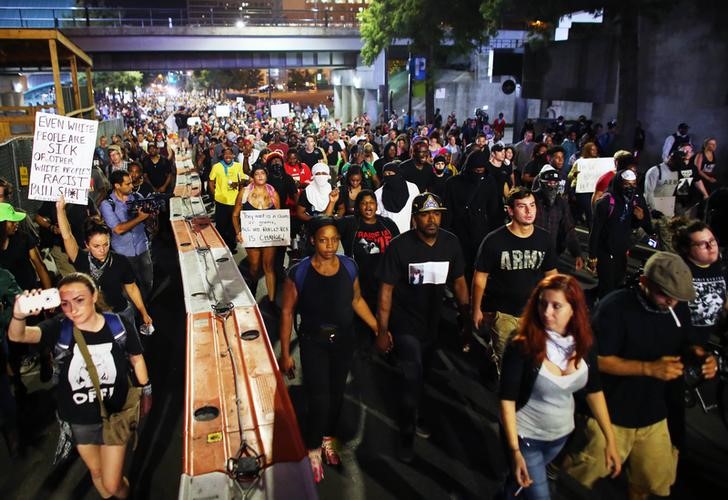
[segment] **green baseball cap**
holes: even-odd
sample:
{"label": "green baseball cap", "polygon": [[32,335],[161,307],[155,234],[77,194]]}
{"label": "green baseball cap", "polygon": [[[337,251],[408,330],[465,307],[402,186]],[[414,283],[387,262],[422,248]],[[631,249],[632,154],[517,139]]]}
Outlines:
{"label": "green baseball cap", "polygon": [[14,208],[11,204],[7,203],[0,203],[0,222],[9,221],[14,222],[18,222],[22,220],[26,217],[26,214],[21,212],[16,212]]}

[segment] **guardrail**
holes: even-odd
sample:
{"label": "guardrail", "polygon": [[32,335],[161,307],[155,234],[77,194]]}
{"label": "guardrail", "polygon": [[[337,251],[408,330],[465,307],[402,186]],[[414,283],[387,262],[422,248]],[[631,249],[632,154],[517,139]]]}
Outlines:
{"label": "guardrail", "polygon": [[301,10],[280,10],[242,7],[237,11],[223,11],[214,9],[190,11],[186,9],[71,7],[61,8],[17,6],[0,6],[0,28],[39,28],[128,27],[170,27],[199,26],[220,27],[275,26],[358,27],[357,15],[367,4],[336,4],[324,7]]}

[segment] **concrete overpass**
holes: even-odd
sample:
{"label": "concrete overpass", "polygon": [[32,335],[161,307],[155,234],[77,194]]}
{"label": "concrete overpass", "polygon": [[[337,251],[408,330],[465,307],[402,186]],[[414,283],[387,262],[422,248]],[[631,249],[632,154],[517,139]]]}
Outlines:
{"label": "concrete overpass", "polygon": [[226,68],[264,68],[329,67],[336,68],[355,67],[362,44],[358,29],[334,27],[196,27],[190,26],[156,27],[118,27],[64,28],[63,32],[93,58],[95,71],[121,71],[125,70],[162,71]]}

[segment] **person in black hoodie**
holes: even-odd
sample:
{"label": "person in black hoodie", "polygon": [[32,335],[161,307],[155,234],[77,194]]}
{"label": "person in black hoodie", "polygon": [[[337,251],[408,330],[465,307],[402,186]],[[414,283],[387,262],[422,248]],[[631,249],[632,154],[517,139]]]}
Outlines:
{"label": "person in black hoodie", "polygon": [[452,176],[452,172],[447,167],[447,161],[445,155],[437,155],[433,160],[433,167],[434,176],[430,184],[429,191],[435,194],[444,199],[445,191],[445,186],[448,179]]}
{"label": "person in black hoodie", "polygon": [[397,147],[395,142],[389,142],[384,146],[381,157],[375,161],[373,165],[376,172],[379,178],[382,179],[383,175],[383,169],[385,165],[397,159]]}
{"label": "person in black hoodie", "polygon": [[491,231],[504,224],[504,211],[501,196],[495,181],[487,176],[486,169],[489,162],[489,152],[486,146],[486,150],[474,150],[467,158],[463,172],[448,179],[445,185],[444,203],[447,209],[444,226],[459,237],[464,254],[466,266],[466,279],[471,280],[475,256],[482,239]]}
{"label": "person in black hoodie", "polygon": [[628,169],[617,172],[607,191],[595,205],[593,223],[589,238],[589,270],[596,271],[598,278],[598,297],[602,298],[621,284],[626,272],[627,252],[631,246],[631,230],[641,226],[649,234],[653,233],[651,218],[644,198],[637,193],[637,178],[634,172]]}

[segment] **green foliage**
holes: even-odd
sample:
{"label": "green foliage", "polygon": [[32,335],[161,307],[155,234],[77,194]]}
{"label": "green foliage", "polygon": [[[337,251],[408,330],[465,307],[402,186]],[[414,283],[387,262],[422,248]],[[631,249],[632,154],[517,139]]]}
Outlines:
{"label": "green foliage", "polygon": [[287,84],[289,90],[303,90],[307,88],[306,83],[313,83],[315,79],[315,74],[308,70],[298,70],[292,69],[288,71],[288,80]]}
{"label": "green foliage", "polygon": [[256,69],[212,69],[195,71],[190,78],[192,82],[192,88],[197,90],[216,89],[232,89],[241,90],[245,88],[252,88],[260,86],[263,80],[261,71]]}
{"label": "green foliage", "polygon": [[364,45],[362,49],[362,57],[366,64],[371,64],[380,52],[391,44],[394,39],[407,39],[411,41],[410,47],[413,52],[437,56],[449,53],[464,53],[487,41],[488,37],[497,31],[500,21],[500,13],[504,0],[461,0],[446,3],[441,0],[373,0],[368,8],[359,14],[360,30]]}
{"label": "green foliage", "polygon": [[135,91],[135,88],[142,85],[143,75],[140,71],[123,71],[119,72],[94,72],[92,78],[94,91],[101,94],[105,93],[105,89],[108,87],[112,93],[116,88],[120,91]]}

